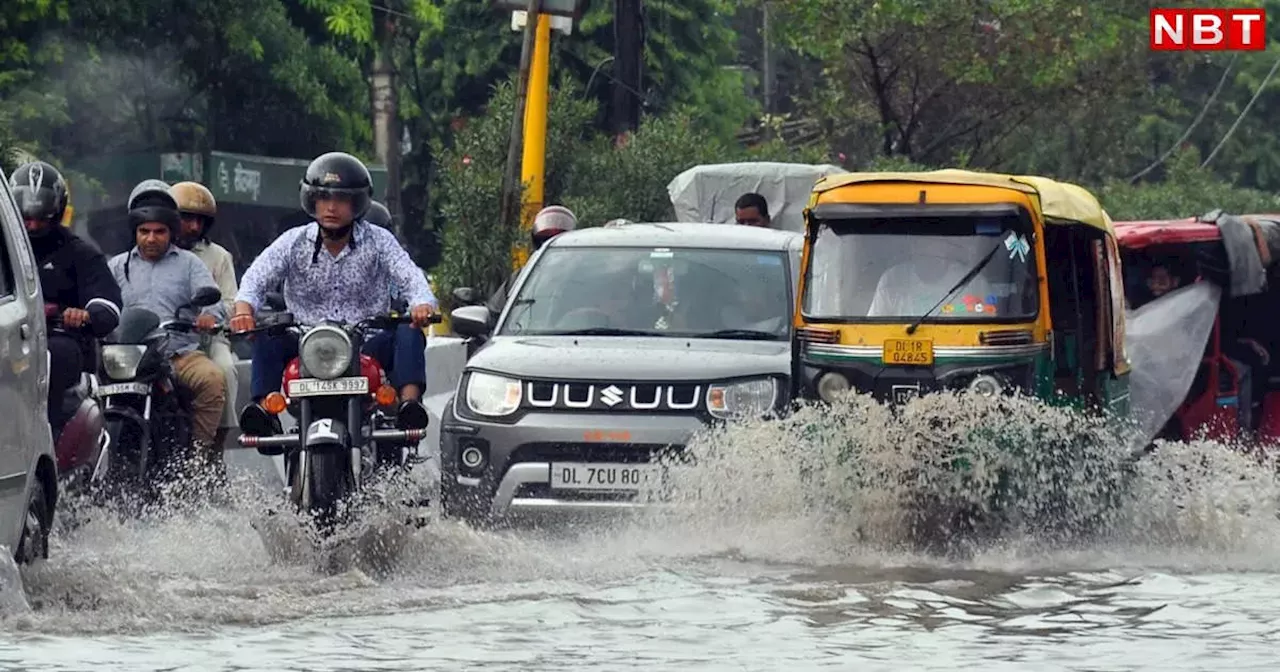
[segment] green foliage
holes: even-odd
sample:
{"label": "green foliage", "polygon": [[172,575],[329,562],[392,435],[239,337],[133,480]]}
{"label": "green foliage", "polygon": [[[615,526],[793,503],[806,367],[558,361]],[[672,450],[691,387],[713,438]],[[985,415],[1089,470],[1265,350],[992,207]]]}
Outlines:
{"label": "green foliage", "polygon": [[[696,122],[697,108],[679,107],[664,115],[644,118],[640,129],[615,146],[614,139],[593,125],[598,103],[585,97],[573,78],[564,77],[550,95],[544,201],[548,204],[564,204],[576,213],[581,227],[597,226],[618,217],[641,221],[669,221],[673,214],[666,186],[676,175],[696,165],[744,161],[791,161],[824,162],[829,160],[820,149],[797,151],[776,141],[748,149],[720,139],[712,129]],[[514,99],[514,85],[508,81],[497,87],[485,114],[471,120],[456,136],[453,147],[436,146],[439,180],[436,190],[437,210],[443,235],[443,257],[434,270],[442,295],[461,285],[493,290],[511,268],[511,246],[522,239],[517,226],[499,221],[500,188]]]}
{"label": "green foliage", "polygon": [[1126,181],[1114,179],[1097,191],[1099,199],[1114,220],[1170,219],[1201,215],[1215,209],[1242,214],[1280,213],[1280,196],[1273,193],[1238,187],[1199,167],[1201,160],[1200,153],[1193,148],[1175,155],[1171,160],[1168,176],[1162,183],[1131,185]]}

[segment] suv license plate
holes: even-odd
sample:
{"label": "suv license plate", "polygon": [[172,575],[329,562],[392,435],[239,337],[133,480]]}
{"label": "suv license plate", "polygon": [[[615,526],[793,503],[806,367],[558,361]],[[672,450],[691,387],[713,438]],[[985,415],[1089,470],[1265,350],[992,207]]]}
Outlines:
{"label": "suv license plate", "polygon": [[601,463],[551,463],[550,488],[555,489],[582,490],[635,490],[658,485],[662,476],[662,466],[649,464]]}
{"label": "suv license plate", "polygon": [[287,388],[287,396],[294,397],[365,394],[369,392],[368,378],[361,376],[345,377],[327,380],[309,378],[305,379],[297,379],[289,381]]}

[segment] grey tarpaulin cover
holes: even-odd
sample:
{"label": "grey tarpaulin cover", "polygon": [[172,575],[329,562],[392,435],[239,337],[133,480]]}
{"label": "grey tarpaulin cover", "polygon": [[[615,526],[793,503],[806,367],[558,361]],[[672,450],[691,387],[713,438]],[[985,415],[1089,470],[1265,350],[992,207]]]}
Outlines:
{"label": "grey tarpaulin cover", "polygon": [[[1201,216],[1200,221],[1216,224],[1221,231],[1223,244],[1230,266],[1230,294],[1235,297],[1259,293],[1265,290],[1267,283],[1266,267],[1273,263],[1280,254],[1280,224],[1272,216],[1242,216],[1227,214],[1219,209]],[[1268,259],[1264,259],[1259,248],[1260,243],[1251,224],[1255,225],[1262,239],[1261,244],[1265,245]]]}
{"label": "grey tarpaulin cover", "polygon": [[731,223],[735,221],[734,204],[741,195],[753,192],[761,194],[767,201],[773,222],[771,228],[799,232],[804,232],[803,209],[807,205],[813,185],[824,176],[849,172],[835,165],[816,165],[770,162],[745,162],[694,166],[675,177],[667,186],[677,222],[692,222]]}
{"label": "grey tarpaulin cover", "polygon": [[1144,445],[1156,435],[1185,399],[1197,372],[1218,312],[1221,289],[1210,282],[1199,282],[1178,289],[1127,313],[1125,345],[1131,366],[1130,381],[1131,408]]}

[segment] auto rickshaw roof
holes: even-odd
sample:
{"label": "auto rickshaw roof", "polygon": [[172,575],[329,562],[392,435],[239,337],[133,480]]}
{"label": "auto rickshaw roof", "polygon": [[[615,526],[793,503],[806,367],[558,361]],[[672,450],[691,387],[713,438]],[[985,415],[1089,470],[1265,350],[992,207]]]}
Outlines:
{"label": "auto rickshaw roof", "polygon": [[1115,236],[1110,218],[1092,193],[1077,185],[1037,176],[1020,176],[953,169],[912,172],[870,172],[848,173],[824,177],[815,184],[812,192],[816,195],[849,185],[883,182],[923,183],[996,187],[1016,190],[1035,197],[1040,204],[1041,214],[1046,223],[1062,225],[1085,225]]}
{"label": "auto rickshaw roof", "polygon": [[1221,239],[1221,231],[1217,225],[1209,222],[1204,222],[1195,217],[1171,220],[1119,221],[1113,223],[1118,243],[1125,249],[1142,249],[1153,245],[1188,244],[1217,241]]}

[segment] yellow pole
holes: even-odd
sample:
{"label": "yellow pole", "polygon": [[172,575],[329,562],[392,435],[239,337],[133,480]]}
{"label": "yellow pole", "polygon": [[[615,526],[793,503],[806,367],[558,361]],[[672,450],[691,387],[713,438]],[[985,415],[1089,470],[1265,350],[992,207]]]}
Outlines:
{"label": "yellow pole", "polygon": [[550,49],[551,31],[551,14],[538,14],[534,47],[530,69],[523,133],[522,178],[524,185],[521,227],[523,235],[513,257],[515,270],[521,268],[529,257],[528,240],[534,217],[544,204],[544,180],[549,88]]}

